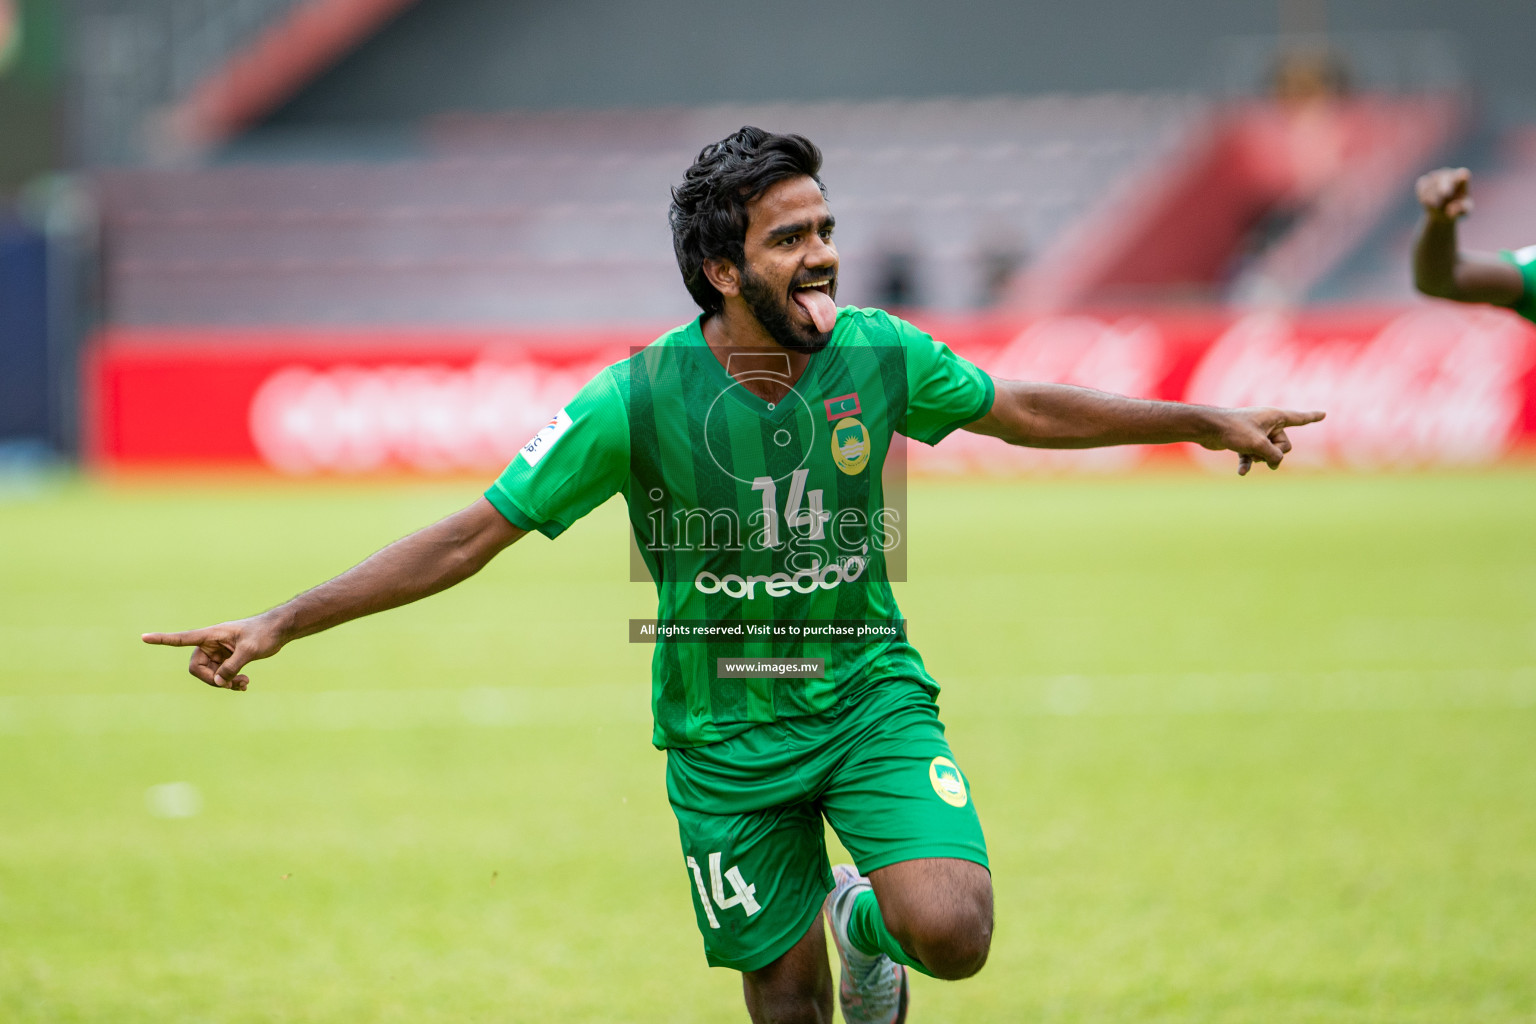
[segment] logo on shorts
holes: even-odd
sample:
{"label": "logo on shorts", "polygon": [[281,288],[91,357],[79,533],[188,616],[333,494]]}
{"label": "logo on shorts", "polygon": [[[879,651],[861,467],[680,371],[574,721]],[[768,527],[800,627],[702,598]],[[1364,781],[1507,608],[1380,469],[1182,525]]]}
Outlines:
{"label": "logo on shorts", "polygon": [[955,807],[963,807],[967,801],[966,786],[958,768],[950,759],[941,756],[933,758],[929,770],[930,780],[936,794],[946,803]]}

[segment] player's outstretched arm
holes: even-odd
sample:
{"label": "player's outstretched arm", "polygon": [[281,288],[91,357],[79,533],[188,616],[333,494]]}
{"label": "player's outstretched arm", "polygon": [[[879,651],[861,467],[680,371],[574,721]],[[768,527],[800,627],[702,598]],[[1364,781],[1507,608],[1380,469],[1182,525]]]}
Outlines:
{"label": "player's outstretched arm", "polygon": [[990,412],[964,429],[1023,446],[1047,448],[1084,448],[1128,444],[1197,443],[1209,449],[1234,451],[1239,457],[1238,475],[1245,475],[1257,459],[1275,469],[1292,447],[1285,428],[1319,422],[1326,414],[1320,411],[1293,411],[1270,408],[1231,409],[1181,403],[1134,399],[1071,385],[995,380],[995,398]]}
{"label": "player's outstretched arm", "polygon": [[1416,183],[1416,196],[1425,210],[1414,249],[1413,266],[1415,288],[1426,295],[1457,301],[1512,306],[1519,302],[1524,293],[1524,281],[1518,269],[1495,254],[1459,250],[1457,238],[1457,220],[1471,212],[1470,173],[1466,168],[1443,168],[1424,175]]}
{"label": "player's outstretched arm", "polygon": [[145,643],[194,648],[188,672],[211,686],[245,691],[250,679],[240,671],[249,662],[274,655],[288,642],[366,615],[396,607],[439,592],[470,577],[526,532],[512,525],[482,497],[468,507],[391,544],[345,572],[261,614],[200,629],[175,633],[146,633],[141,637]]}

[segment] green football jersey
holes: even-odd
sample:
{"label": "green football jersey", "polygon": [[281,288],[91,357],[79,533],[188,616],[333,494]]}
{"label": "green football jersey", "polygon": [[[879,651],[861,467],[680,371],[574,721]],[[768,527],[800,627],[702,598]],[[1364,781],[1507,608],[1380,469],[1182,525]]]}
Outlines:
{"label": "green football jersey", "polygon": [[1512,308],[1526,319],[1536,322],[1536,244],[1514,251],[1505,251],[1500,254],[1521,272],[1524,284],[1524,291],[1520,300]]}
{"label": "green football jersey", "polygon": [[[730,373],[709,348],[697,319],[601,371],[515,457],[485,495],[514,525],[554,537],[616,492],[624,494],[637,547],[658,590],[658,632],[653,661],[654,743],[659,747],[688,747],[724,740],[762,722],[824,712],[851,691],[893,676],[915,678],[938,691],[910,643],[890,586],[889,555],[907,528],[901,503],[887,501],[886,462],[907,436],[930,445],[989,411],[994,397],[990,377],[915,327],[880,310],[844,307],[826,348],[811,356],[800,379],[780,402],[770,404],[747,389],[742,379],[773,375],[773,356],[732,354]],[[725,675],[721,658],[821,658],[819,678]]]}

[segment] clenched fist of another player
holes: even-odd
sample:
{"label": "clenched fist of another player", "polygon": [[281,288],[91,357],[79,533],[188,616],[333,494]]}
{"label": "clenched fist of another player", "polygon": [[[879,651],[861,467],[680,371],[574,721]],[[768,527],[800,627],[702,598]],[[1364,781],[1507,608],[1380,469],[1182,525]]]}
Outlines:
{"label": "clenched fist of another player", "polygon": [[1429,217],[1453,221],[1472,212],[1473,202],[1470,193],[1470,171],[1466,168],[1442,168],[1425,174],[1419,178],[1416,184],[1416,195]]}

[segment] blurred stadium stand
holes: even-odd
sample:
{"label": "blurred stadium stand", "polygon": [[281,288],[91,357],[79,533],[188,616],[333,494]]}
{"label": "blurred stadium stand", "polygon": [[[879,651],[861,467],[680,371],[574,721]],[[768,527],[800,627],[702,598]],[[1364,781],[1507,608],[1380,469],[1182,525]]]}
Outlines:
{"label": "blurred stadium stand", "polygon": [[284,101],[414,0],[73,0],[76,34],[76,156],[86,166],[163,162],[185,158],[231,137]]}
{"label": "blurred stadium stand", "polygon": [[155,160],[165,137],[147,122],[189,94],[257,35],[307,0],[81,0],[76,11],[79,139],[81,162],[90,167]]}
{"label": "blurred stadium stand", "polygon": [[[1283,304],[1393,294],[1370,279],[1369,264],[1402,251],[1381,241],[1415,172],[1451,153],[1476,125],[1467,74],[1509,86],[1508,70],[1464,63],[1465,42],[1495,53],[1509,23],[1503,8],[1480,0],[1393,17],[1397,29],[1350,0],[1333,4],[1327,35],[1309,4],[1235,13],[1214,0],[1192,0],[1187,26],[1114,2],[1116,32],[1076,49],[1069,70],[1042,40],[1079,36],[1095,19],[1086,11],[1021,12],[1000,3],[977,3],[962,23],[918,6],[853,5],[825,13],[827,28],[850,48],[820,82],[742,74],[729,95],[787,95],[792,103],[661,106],[659,96],[707,102],[719,77],[703,62],[698,82],[677,95],[677,68],[721,57],[702,41],[752,29],[764,57],[794,38],[793,18],[724,11],[696,0],[662,0],[642,15],[582,0],[540,14],[524,4],[463,0],[64,0],[71,15],[72,159],[91,173],[101,210],[101,319],[111,325],[332,325],[336,327],[666,324],[694,312],[676,277],[665,220],[668,189],[703,143],[747,123],[803,132],[822,144],[843,255],[842,301],[948,313],[1167,304]],[[1029,95],[1033,75],[1144,83],[1133,91]],[[938,31],[974,61],[930,54],[922,34]],[[1156,88],[1185,57],[1184,91]],[[897,89],[918,98],[951,89],[958,98],[877,100]],[[540,109],[607,101],[608,110]],[[985,61],[1005,51],[1030,60]]]}
{"label": "blurred stadium stand", "polygon": [[1034,310],[1151,302],[1296,304],[1323,289],[1423,168],[1461,137],[1468,112],[1459,96],[1373,97],[1295,105],[1250,102],[1217,106],[1185,95],[1097,96],[445,116],[427,126],[425,157],[351,163],[296,161],[178,169],[115,169],[98,175],[104,232],[105,315],[114,324],[470,326],[660,324],[693,315],[678,281],[665,220],[668,191],[703,141],[747,123],[798,130],[826,143],[826,172],[845,262],[839,298],[846,302],[958,312],[1007,306]]}
{"label": "blurred stadium stand", "polygon": [[[664,219],[667,191],[702,143],[748,123],[803,132],[822,144],[844,260],[842,301],[948,312],[1170,303],[1291,304],[1360,292],[1362,262],[1416,172],[1451,151],[1474,121],[1461,42],[1439,15],[1403,19],[1415,29],[1318,31],[1301,6],[1280,4],[1282,33],[1220,34],[1255,22],[1254,11],[1186,35],[1157,19],[1140,32],[1146,47],[1196,46],[1204,95],[1151,89],[1090,94],[645,107],[623,110],[509,110],[534,77],[568,100],[662,95],[677,76],[657,69],[706,55],[671,28],[748,26],[771,45],[787,31],[779,19],[706,10],[695,0],[668,0],[639,20],[578,0],[539,19],[521,5],[462,0],[75,0],[79,162],[96,171],[103,221],[103,320],[120,325],[547,326],[669,323],[694,311],[677,283]],[[1033,25],[1057,32],[1086,25],[1084,13],[1021,21],[1006,5],[982,4],[952,33],[977,55]],[[952,61],[899,62],[918,96],[951,79],[966,91],[1034,73]],[[873,20],[851,8],[827,16],[865,29],[858,45],[893,53],[933,19],[916,8]],[[1473,2],[1458,19],[1486,50],[1502,18],[1493,6]],[[833,88],[852,96],[891,88],[885,61]],[[1100,81],[1117,78],[1114,53],[1131,37],[1087,49]],[[582,75],[539,48],[583,39]],[[617,47],[655,57],[627,72],[600,58]],[[479,69],[469,76],[424,74],[459,54]],[[787,82],[774,87],[789,95],[828,88]]]}
{"label": "blurred stadium stand", "polygon": [[425,324],[458,325],[662,323],[691,315],[692,307],[679,284],[665,219],[669,188],[705,142],[747,123],[803,132],[826,146],[826,172],[845,262],[841,300],[959,310],[991,306],[1014,273],[1076,221],[1135,186],[1140,177],[1178,154],[1202,124],[1207,105],[1184,96],[1108,96],[831,104],[441,118],[427,132],[435,156],[383,163],[250,165],[179,170],[121,170],[102,173],[107,318],[120,324]]}
{"label": "blurred stadium stand", "polygon": [[[702,53],[668,26],[756,23],[757,15],[728,17],[691,0],[666,0],[650,17],[593,19],[589,0],[535,18],[524,6],[461,0],[75,0],[80,162],[96,169],[103,218],[103,317],[109,324],[506,326],[672,322],[693,310],[677,283],[664,218],[667,190],[701,144],[746,123],[804,132],[822,144],[844,258],[842,301],[952,312],[1002,307],[1034,310],[1134,303],[1296,304],[1343,292],[1413,174],[1451,149],[1472,121],[1460,41],[1429,16],[1415,30],[1311,32],[1304,18],[1281,34],[1224,35],[1213,21],[1190,37],[1206,95],[1161,91],[930,100],[854,100],[586,111],[527,109],[505,113],[531,74],[580,103],[601,95],[651,97],[677,76],[656,69]],[[908,62],[911,90],[931,93],[945,74],[968,90],[1032,73],[950,62]],[[953,33],[977,54],[1026,26],[1004,5],[982,5]],[[828,16],[864,26],[867,44],[895,52],[897,23],[918,31],[930,15],[904,8],[890,25],[849,9]],[[539,45],[584,39],[581,85]],[[597,58],[617,46],[655,54],[643,67],[624,72]],[[1481,39],[1501,22],[1492,6],[1472,4],[1460,20]],[[891,88],[885,65],[835,87],[847,95]],[[1107,38],[1087,50],[1100,80],[1112,79],[1116,45]],[[1291,103],[1312,74],[1336,94],[1322,104]],[[469,76],[423,74],[457,54],[479,69]],[[1178,33],[1160,20],[1143,29],[1145,45],[1165,48]],[[784,26],[772,18],[757,27],[765,42],[779,40]],[[1084,23],[1085,14],[1052,16],[1052,32]],[[1221,26],[1256,25],[1250,12]]]}
{"label": "blurred stadium stand", "polygon": [[1110,305],[1181,303],[1293,306],[1307,302],[1369,234],[1383,212],[1392,208],[1420,170],[1463,134],[1466,103],[1455,94],[1438,96],[1338,98],[1320,97],[1299,102],[1241,102],[1215,107],[1199,135],[1135,188],[1082,221],[1019,282],[1020,305],[1038,310]]}

